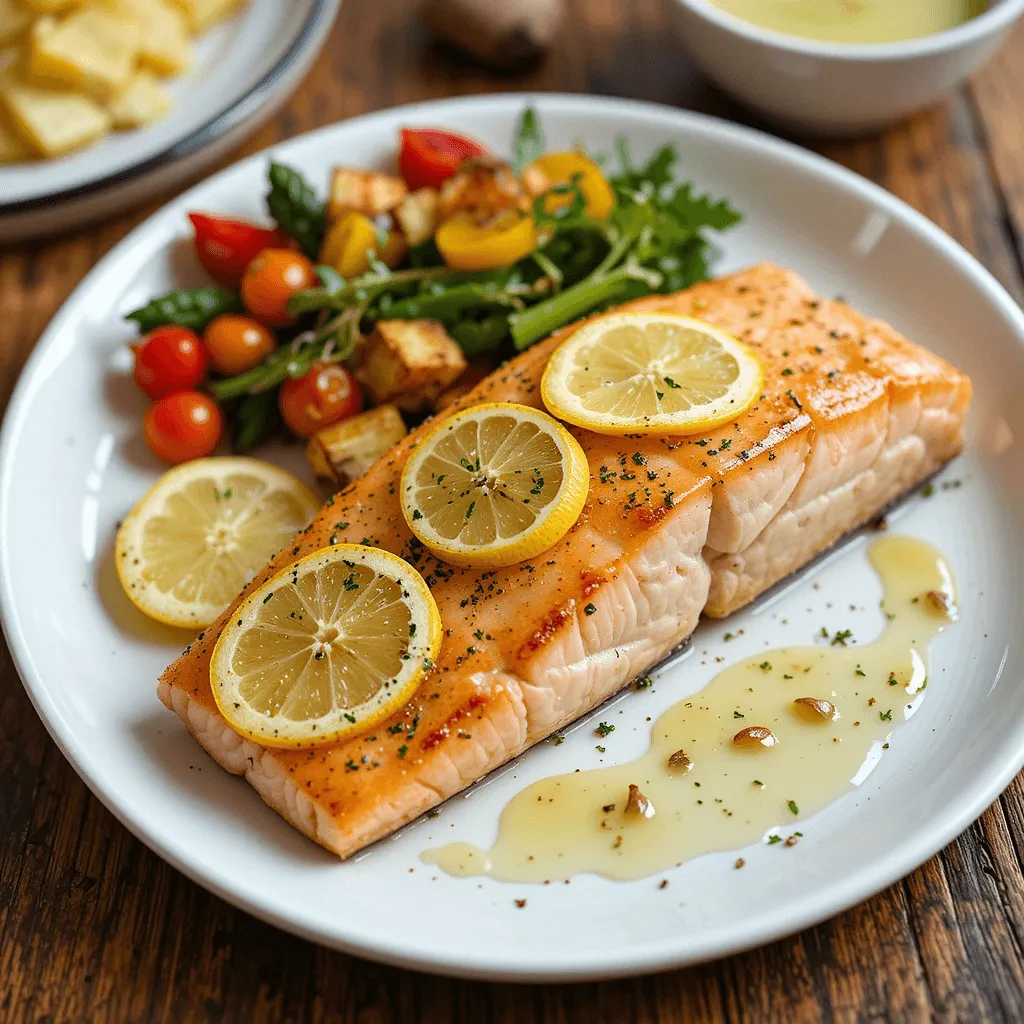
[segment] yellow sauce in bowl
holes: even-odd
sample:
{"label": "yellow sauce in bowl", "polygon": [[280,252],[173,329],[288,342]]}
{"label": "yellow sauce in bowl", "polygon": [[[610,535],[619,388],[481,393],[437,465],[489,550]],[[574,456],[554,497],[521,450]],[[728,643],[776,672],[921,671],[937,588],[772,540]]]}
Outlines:
{"label": "yellow sauce in bowl", "polygon": [[989,5],[987,0],[709,0],[718,8],[761,27],[789,35],[833,43],[862,44],[895,42],[932,35],[955,27],[982,13]]}

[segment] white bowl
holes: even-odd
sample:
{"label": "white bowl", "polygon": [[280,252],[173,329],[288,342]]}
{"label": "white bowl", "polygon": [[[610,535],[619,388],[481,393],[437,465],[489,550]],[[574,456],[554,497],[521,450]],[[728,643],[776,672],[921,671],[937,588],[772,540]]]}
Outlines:
{"label": "white bowl", "polygon": [[950,30],[925,37],[896,43],[847,45],[814,41],[765,29],[725,12],[707,0],[675,0],[674,6],[683,44],[703,71],[724,91],[773,120],[800,130],[829,135],[855,134],[875,130],[932,104],[989,59],[1024,12],[1024,0],[994,0],[986,12]]}

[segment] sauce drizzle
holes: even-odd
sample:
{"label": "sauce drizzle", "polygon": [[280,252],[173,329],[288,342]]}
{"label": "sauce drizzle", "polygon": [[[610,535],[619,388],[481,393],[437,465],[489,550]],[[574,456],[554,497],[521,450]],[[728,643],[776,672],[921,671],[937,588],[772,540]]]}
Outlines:
{"label": "sauce drizzle", "polygon": [[819,644],[768,650],[722,671],[703,690],[666,710],[654,725],[650,751],[637,760],[620,765],[550,777],[527,787],[508,803],[501,816],[497,841],[489,851],[461,841],[424,852],[420,858],[455,876],[487,875],[500,880],[523,882],[561,881],[579,873],[592,873],[619,880],[644,878],[711,851],[739,848],[758,840],[770,843],[799,841],[798,823],[861,783],[880,759],[893,729],[912,715],[923,699],[928,678],[927,646],[932,637],[958,616],[952,573],[942,555],[924,541],[891,535],[872,544],[868,555],[884,586],[885,631],[873,643],[858,646],[845,631],[820,640]]}

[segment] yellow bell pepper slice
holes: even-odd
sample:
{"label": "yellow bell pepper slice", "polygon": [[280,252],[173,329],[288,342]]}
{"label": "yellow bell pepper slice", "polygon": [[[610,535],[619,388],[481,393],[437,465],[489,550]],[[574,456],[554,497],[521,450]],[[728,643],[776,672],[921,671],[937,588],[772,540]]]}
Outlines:
{"label": "yellow bell pepper slice", "polygon": [[[582,152],[574,150],[545,154],[532,163],[524,176],[528,176],[531,169],[540,172],[550,187],[569,184],[575,179],[584,197],[586,215],[596,219],[603,219],[610,214],[615,204],[614,192],[598,165]],[[572,203],[572,195],[549,195],[545,200],[545,210],[551,214]]]}
{"label": "yellow bell pepper slice", "polygon": [[377,228],[369,218],[354,211],[347,211],[330,228],[323,243],[320,256],[321,262],[331,266],[346,278],[361,275],[369,270],[370,262],[369,253],[373,252],[388,266],[393,268],[399,264],[409,249],[401,234],[395,231],[388,231],[383,247],[379,243]]}
{"label": "yellow bell pepper slice", "polygon": [[480,226],[467,212],[460,213],[441,224],[435,235],[435,242],[447,265],[454,269],[464,271],[478,271],[510,266],[536,249],[537,233],[533,219],[516,211],[507,211],[487,223]]}

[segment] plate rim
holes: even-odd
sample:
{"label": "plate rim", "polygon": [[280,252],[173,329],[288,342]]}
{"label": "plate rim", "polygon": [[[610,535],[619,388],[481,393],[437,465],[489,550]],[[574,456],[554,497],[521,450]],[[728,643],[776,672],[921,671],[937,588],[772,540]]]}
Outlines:
{"label": "plate rim", "polygon": [[[568,955],[553,969],[527,961],[496,964],[484,954],[428,955],[408,940],[360,941],[359,936],[339,929],[329,933],[300,909],[287,914],[257,903],[222,877],[211,874],[132,818],[130,805],[113,790],[108,792],[86,767],[85,750],[72,732],[63,733],[61,716],[50,699],[47,685],[37,671],[16,610],[6,545],[0,544],[0,624],[24,689],[55,743],[87,786],[115,818],[150,849],[197,884],[235,906],[287,932],[331,948],[398,967],[470,979],[539,982],[587,981],[626,977],[689,966],[742,952],[793,934],[838,914],[882,891],[934,856],[984,813],[1024,766],[1024,721],[991,753],[983,783],[966,788],[947,802],[943,818],[837,885],[828,901],[807,899],[771,909],[740,937],[706,932],[704,948],[695,955],[661,939],[651,945],[637,944],[621,955]],[[368,127],[402,116],[423,119],[424,115],[454,123],[463,109],[532,104],[595,116],[614,112],[661,120],[680,131],[692,130],[763,152],[858,196],[903,224],[946,257],[1016,330],[1019,343],[1024,347],[1024,313],[997,279],[976,258],[929,219],[880,186],[830,160],[767,133],[696,112],[631,99],[546,92],[506,92],[394,106],[313,130],[245,157],[169,200],[110,250],[79,283],[46,328],[19,375],[0,429],[0,523],[6,520],[11,497],[11,457],[43,363],[74,316],[78,297],[116,261],[122,249],[138,243],[166,208],[238,169],[240,163],[265,161],[271,153],[285,157],[289,146],[348,127]]]}
{"label": "plate rim", "polygon": [[158,152],[115,171],[102,173],[78,184],[7,203],[0,202],[0,220],[38,211],[43,204],[64,204],[85,199],[180,162],[199,153],[246,122],[272,98],[279,83],[307,53],[316,53],[324,41],[340,9],[342,0],[311,0],[310,12],[290,46],[274,65],[244,93],[202,124]]}

